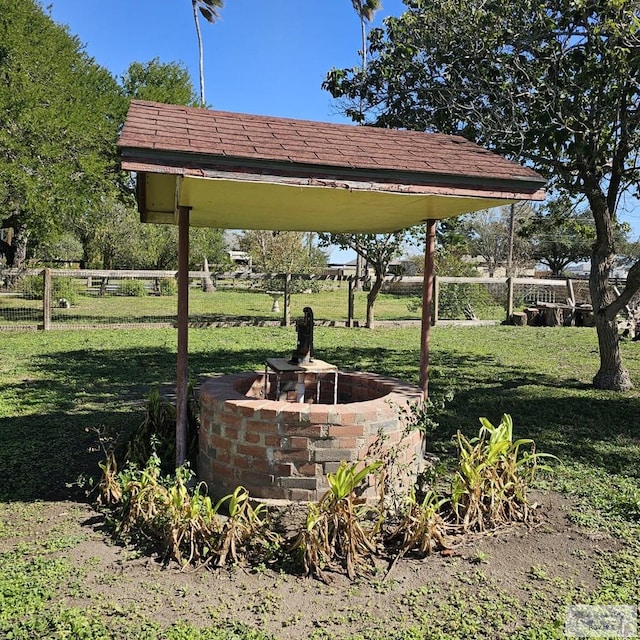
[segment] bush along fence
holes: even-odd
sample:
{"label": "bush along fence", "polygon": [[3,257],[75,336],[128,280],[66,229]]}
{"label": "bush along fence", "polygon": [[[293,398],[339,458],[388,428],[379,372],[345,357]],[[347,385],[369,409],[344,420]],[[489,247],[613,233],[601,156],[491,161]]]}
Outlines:
{"label": "bush along fence", "polygon": [[[177,312],[177,284],[175,271],[149,271],[54,269],[45,268],[25,270],[0,270],[0,330],[21,329],[61,329],[137,327],[175,327]],[[190,277],[189,304],[191,326],[291,325],[292,319],[302,316],[304,307],[312,306],[317,324],[343,326],[362,326],[366,314],[367,280],[357,289],[353,276],[331,276],[237,273],[213,273],[192,270]],[[586,281],[515,278],[473,278],[435,277],[433,321],[467,319],[493,321],[512,320],[515,309],[542,303],[589,302]],[[375,304],[376,323],[419,323],[421,315],[422,277],[388,276]]]}

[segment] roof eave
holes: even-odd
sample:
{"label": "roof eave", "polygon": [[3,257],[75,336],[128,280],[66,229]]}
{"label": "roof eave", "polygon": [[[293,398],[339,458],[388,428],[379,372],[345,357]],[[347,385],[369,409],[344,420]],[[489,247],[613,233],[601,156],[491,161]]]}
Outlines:
{"label": "roof eave", "polygon": [[[404,171],[384,169],[338,166],[235,157],[140,148],[121,147],[122,169],[136,172],[160,173],[254,181],[270,181],[275,178],[291,178],[296,185],[300,179],[307,186],[313,186],[314,181],[321,181],[317,186],[352,186],[359,183],[370,189],[373,183],[384,188],[375,190],[402,191],[415,193],[452,190],[452,194],[461,192],[481,194],[486,193],[504,193],[506,197],[514,197],[539,200],[544,199],[545,180],[533,171],[531,176],[498,177]],[[332,185],[326,182],[345,182]]]}

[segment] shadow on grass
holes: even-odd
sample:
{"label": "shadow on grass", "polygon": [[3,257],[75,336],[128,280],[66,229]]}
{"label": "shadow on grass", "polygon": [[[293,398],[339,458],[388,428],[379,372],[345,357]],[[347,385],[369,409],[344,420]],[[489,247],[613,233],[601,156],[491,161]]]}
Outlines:
{"label": "shadow on grass", "polygon": [[[82,324],[99,326],[107,324],[114,325],[127,325],[127,323],[144,324],[164,323],[175,325],[177,321],[175,314],[166,314],[132,315],[128,316],[122,315],[89,314],[57,313],[53,312],[51,322],[62,325],[73,325]],[[220,323],[230,326],[260,326],[270,322],[275,322],[279,320],[277,316],[260,314],[252,315],[200,314],[190,314],[190,321],[191,325],[204,325]]]}
{"label": "shadow on grass", "polygon": [[[58,352],[37,356],[31,366],[39,375],[37,380],[3,388],[3,398],[15,403],[14,416],[0,419],[0,500],[21,500],[79,498],[78,487],[69,486],[83,474],[96,477],[102,454],[94,428],[104,428],[118,438],[123,438],[142,420],[142,405],[153,385],[175,380],[176,355],[171,349],[146,347]],[[517,437],[533,437],[540,450],[601,467],[612,473],[639,474],[634,463],[639,455],[638,422],[640,398],[595,392],[578,381],[555,378],[526,367],[506,366],[493,356],[469,356],[440,349],[431,356],[431,392],[434,397],[453,389],[455,395],[442,414],[434,416],[441,426],[429,444],[440,453],[452,452],[452,437],[458,427],[467,434],[477,433],[480,415],[496,423],[504,412],[512,414]],[[324,349],[316,355],[345,369],[366,370],[418,383],[419,354],[416,349],[391,347],[333,347]],[[190,352],[190,370],[194,376],[262,369],[266,357],[287,355],[263,347],[198,349]]]}
{"label": "shadow on grass", "polygon": [[141,420],[142,412],[123,412],[95,409],[76,414],[63,411],[0,419],[0,439],[3,445],[0,449],[0,501],[15,501],[82,499],[84,491],[77,482],[84,476],[96,476],[99,470],[98,463],[104,456],[100,448],[96,428],[105,431],[125,433],[134,428]]}
{"label": "shadow on grass", "polygon": [[[477,435],[480,426],[479,417],[486,417],[496,425],[504,413],[509,413],[514,421],[514,438],[531,438],[535,441],[537,450],[557,456],[561,463],[579,463],[605,470],[609,473],[640,477],[637,460],[640,455],[640,433],[638,417],[640,410],[640,398],[611,392],[597,392],[579,381],[542,379],[538,376],[520,375],[515,369],[503,368],[504,378],[499,380],[494,379],[465,388],[457,387],[453,400],[438,419],[440,426],[432,441],[432,448],[439,453],[454,454],[454,435],[459,428],[467,436]],[[441,390],[448,387],[441,387],[442,381],[438,381],[437,385]]]}

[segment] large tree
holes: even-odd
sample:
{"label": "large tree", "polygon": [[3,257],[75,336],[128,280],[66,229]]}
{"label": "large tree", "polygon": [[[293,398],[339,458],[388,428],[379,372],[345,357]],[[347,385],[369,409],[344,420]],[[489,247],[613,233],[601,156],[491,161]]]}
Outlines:
{"label": "large tree", "polygon": [[199,105],[199,98],[194,89],[188,70],[182,63],[176,62],[163,63],[157,57],[145,63],[141,62],[132,62],[121,79],[122,88],[126,97],[132,99],[140,99],[172,104],[195,106]]}
{"label": "large tree", "polygon": [[[196,106],[200,104],[200,100],[195,90],[187,68],[180,62],[162,62],[157,58],[145,63],[134,62],[128,68],[121,81],[125,96],[130,99],[142,99],[173,104]],[[159,227],[155,225],[139,225],[135,235],[139,237],[135,254],[124,252],[119,252],[119,261],[136,268],[176,269],[177,265],[176,247],[177,243],[177,227]],[[218,269],[226,267],[229,261],[223,237],[223,231],[218,229],[204,229],[190,228],[190,267],[197,271],[210,262]]]}
{"label": "large tree", "polygon": [[12,249],[13,266],[22,267],[27,255],[27,239],[36,244],[61,231],[64,220],[84,210],[89,204],[118,191],[118,160],[115,145],[118,127],[123,120],[126,104],[114,78],[85,54],[79,41],[50,19],[35,0],[20,1],[0,0],[0,227],[13,228]]}
{"label": "large tree", "polygon": [[384,282],[384,277],[392,260],[400,256],[408,243],[413,237],[409,232],[402,231],[393,233],[379,234],[360,234],[356,235],[340,233],[326,233],[320,234],[320,241],[323,246],[335,245],[343,249],[352,250],[362,257],[365,263],[369,265],[374,271],[374,280],[367,295],[366,328],[374,328],[375,321],[374,310],[375,302]]}
{"label": "large tree", "polygon": [[545,207],[540,207],[518,228],[518,235],[529,242],[532,256],[536,261],[549,267],[553,276],[560,276],[569,264],[583,261],[589,258],[596,233],[593,216],[589,210],[577,210],[574,204],[565,196],[546,202]]}
{"label": "large tree", "polygon": [[254,269],[267,274],[313,274],[326,265],[326,256],[314,243],[314,234],[294,231],[247,230],[242,233],[238,240],[239,247],[251,256]]}
{"label": "large tree", "polygon": [[361,31],[362,47],[361,52],[362,68],[365,69],[367,62],[367,37],[366,24],[372,21],[375,14],[381,7],[381,0],[351,0],[354,9],[359,17],[361,25]]}
{"label": "large tree", "polygon": [[[381,8],[381,0],[351,0],[354,9],[360,21],[361,33],[361,69],[364,71],[367,65],[367,24],[371,22],[375,14]],[[361,289],[361,279],[363,276],[365,264],[362,256],[362,252],[358,251],[356,254],[356,275],[355,286],[358,291]],[[359,106],[358,112],[353,114],[355,120],[362,122],[364,117],[362,101]],[[357,236],[352,240],[356,244],[359,242]]]}
{"label": "large tree", "polygon": [[397,18],[388,18],[384,28],[370,32],[370,58],[363,84],[360,69],[330,71],[324,85],[337,97],[366,102],[373,124],[461,134],[531,166],[547,176],[551,190],[585,198],[595,220],[596,238],[591,250],[590,290],[595,312],[601,366],[592,381],[600,389],[626,390],[633,386],[620,356],[616,316],[640,287],[640,262],[631,267],[625,290],[617,297],[608,277],[616,255],[616,209],[622,191],[637,188],[640,178],[638,159],[640,144],[640,21],[638,0],[404,0],[409,10]]}
{"label": "large tree", "polygon": [[509,253],[509,212],[502,209],[496,210],[482,210],[469,217],[468,223],[470,252],[473,257],[478,256],[484,258],[489,277],[494,277],[496,270],[506,265]]}

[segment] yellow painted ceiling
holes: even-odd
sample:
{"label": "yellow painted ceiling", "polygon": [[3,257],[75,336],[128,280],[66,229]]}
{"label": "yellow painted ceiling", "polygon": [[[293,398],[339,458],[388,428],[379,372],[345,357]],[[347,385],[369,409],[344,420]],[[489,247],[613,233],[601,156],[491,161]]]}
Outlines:
{"label": "yellow painted ceiling", "polygon": [[201,227],[359,233],[383,233],[403,229],[430,219],[440,219],[515,202],[516,199],[490,197],[403,193],[375,190],[353,189],[342,186],[303,186],[265,182],[196,177],[179,177],[175,175],[146,173],[143,178],[144,202],[141,218],[144,222],[175,224],[177,206],[190,207],[190,225]]}

